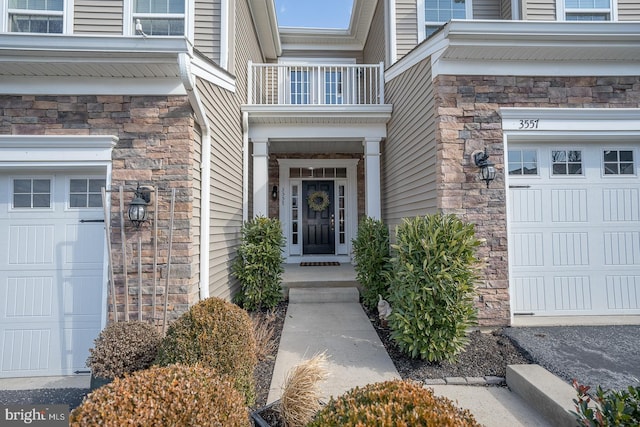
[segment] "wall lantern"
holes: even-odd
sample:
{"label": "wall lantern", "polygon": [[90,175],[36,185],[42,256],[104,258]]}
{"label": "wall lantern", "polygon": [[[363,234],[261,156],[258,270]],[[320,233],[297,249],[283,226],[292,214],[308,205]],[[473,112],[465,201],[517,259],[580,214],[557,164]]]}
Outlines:
{"label": "wall lantern", "polygon": [[138,184],[133,200],[130,202],[128,210],[128,216],[131,222],[138,228],[147,220],[148,213],[147,206],[150,201],[150,191],[141,189]]}
{"label": "wall lantern", "polygon": [[476,166],[480,168],[481,179],[485,181],[488,189],[490,181],[495,180],[496,172],[495,165],[488,161],[489,156],[485,147],[484,152],[480,151],[475,153],[473,156],[474,161]]}
{"label": "wall lantern", "polygon": [[278,188],[275,184],[272,188],[271,196],[273,200],[277,200],[278,196]]}

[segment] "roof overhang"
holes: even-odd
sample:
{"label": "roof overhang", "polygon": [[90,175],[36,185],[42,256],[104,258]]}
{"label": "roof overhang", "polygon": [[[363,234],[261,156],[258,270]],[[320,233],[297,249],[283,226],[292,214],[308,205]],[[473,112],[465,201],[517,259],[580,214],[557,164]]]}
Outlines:
{"label": "roof overhang", "polygon": [[259,42],[262,52],[266,59],[275,59],[281,55],[282,49],[278,29],[277,18],[275,8],[274,0],[249,0],[249,5]]}
{"label": "roof overhang", "polygon": [[637,23],[613,22],[548,22],[526,21],[473,21],[455,20],[447,24],[437,33],[419,45],[386,71],[386,81],[391,80],[412,66],[430,57],[434,77],[439,74],[458,75],[623,75],[631,74],[637,75],[640,64],[640,27]]}
{"label": "roof overhang", "polygon": [[[193,73],[221,85],[223,81],[232,86],[233,78],[203,56],[194,51],[188,40],[183,37],[142,37],[62,35],[2,34],[0,38],[0,94],[75,94],[91,93],[96,94],[114,94],[119,90],[132,95],[146,95],[161,94],[182,95],[186,93],[181,80],[180,56],[191,58]],[[217,76],[219,80],[212,80],[212,76]]]}
{"label": "roof overhang", "polygon": [[366,138],[376,138],[381,139],[386,137],[386,124],[391,117],[392,105],[385,104],[381,105],[352,105],[336,106],[298,105],[242,105],[242,111],[248,115],[249,137],[253,140],[286,141],[361,141]]}

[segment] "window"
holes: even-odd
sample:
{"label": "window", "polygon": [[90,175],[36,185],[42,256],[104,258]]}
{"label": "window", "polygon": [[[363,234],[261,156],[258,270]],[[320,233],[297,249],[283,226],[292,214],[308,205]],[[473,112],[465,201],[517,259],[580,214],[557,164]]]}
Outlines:
{"label": "window", "polygon": [[470,1],[466,0],[424,0],[425,20],[425,38],[427,38],[437,31],[442,26],[452,19],[467,19],[472,17],[469,14],[471,13],[467,11],[467,7],[470,6]]}
{"label": "window", "polygon": [[308,71],[291,70],[290,75],[291,104],[309,104],[309,96],[310,90],[309,75]]}
{"label": "window", "polygon": [[8,5],[9,32],[32,33],[45,33],[62,34],[64,29],[64,0],[9,0]]}
{"label": "window", "polygon": [[570,21],[608,21],[612,19],[611,6],[611,0],[564,0],[564,8],[565,20]]}
{"label": "window", "polygon": [[69,184],[69,208],[102,208],[102,196],[101,189],[107,185],[105,179],[70,179]]}
{"label": "window", "polygon": [[342,89],[342,71],[326,71],[325,74],[325,104],[343,104]]}
{"label": "window", "polygon": [[603,155],[604,175],[634,175],[634,166],[633,151],[629,150],[604,150]]}
{"label": "window", "polygon": [[13,179],[13,208],[51,208],[51,179]]}
{"label": "window", "polygon": [[552,150],[552,175],[582,175],[582,160],[581,151],[577,150]]}
{"label": "window", "polygon": [[534,150],[508,150],[508,171],[509,175],[537,175],[538,171],[537,164],[537,152]]}
{"label": "window", "polygon": [[142,26],[142,30],[146,35],[153,36],[181,36],[185,35],[185,0],[134,0],[133,17],[133,28],[135,28],[135,22],[139,19]]}

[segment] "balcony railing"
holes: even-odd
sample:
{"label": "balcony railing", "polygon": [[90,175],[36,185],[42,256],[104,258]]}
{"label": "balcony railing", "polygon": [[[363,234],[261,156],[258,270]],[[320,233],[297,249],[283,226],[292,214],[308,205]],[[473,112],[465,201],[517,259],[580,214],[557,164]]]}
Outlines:
{"label": "balcony railing", "polygon": [[384,104],[384,71],[383,64],[324,64],[320,65],[296,64],[254,64],[249,61],[248,76],[248,104],[267,105],[361,105]]}

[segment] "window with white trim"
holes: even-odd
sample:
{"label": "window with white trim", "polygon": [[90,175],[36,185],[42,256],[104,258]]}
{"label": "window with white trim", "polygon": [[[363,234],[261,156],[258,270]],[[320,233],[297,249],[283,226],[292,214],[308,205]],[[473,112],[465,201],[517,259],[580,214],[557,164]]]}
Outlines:
{"label": "window with white trim", "polygon": [[185,0],[133,0],[132,28],[134,28],[138,19],[142,27],[142,31],[149,36],[185,36]]}
{"label": "window with white trim", "polygon": [[101,189],[106,186],[106,180],[101,178],[73,178],[69,180],[69,208],[102,208],[102,193]]}
{"label": "window with white trim", "polygon": [[25,208],[29,209],[38,208],[51,208],[51,179],[39,178],[14,178],[12,188],[12,208]]}
{"label": "window with white trim", "polygon": [[472,15],[471,0],[424,0],[424,18],[425,38],[427,38],[452,19],[471,19]]}
{"label": "window with white trim", "polygon": [[612,20],[612,0],[564,0],[564,19],[567,21],[608,21]]}
{"label": "window with white trim", "polygon": [[532,149],[529,150],[525,149],[510,149],[508,152],[508,174],[513,176],[530,175],[538,175],[538,168],[537,151]]}
{"label": "window with white trim", "polygon": [[604,150],[603,156],[604,175],[634,175],[634,154],[632,150]]}
{"label": "window with white trim", "polygon": [[556,176],[559,175],[583,175],[582,160],[582,152],[579,150],[552,150],[551,156],[552,158],[552,175]]}
{"label": "window with white trim", "polygon": [[27,33],[42,33],[61,34],[64,32],[65,8],[65,0],[9,0],[7,9],[8,27],[8,32]]}

